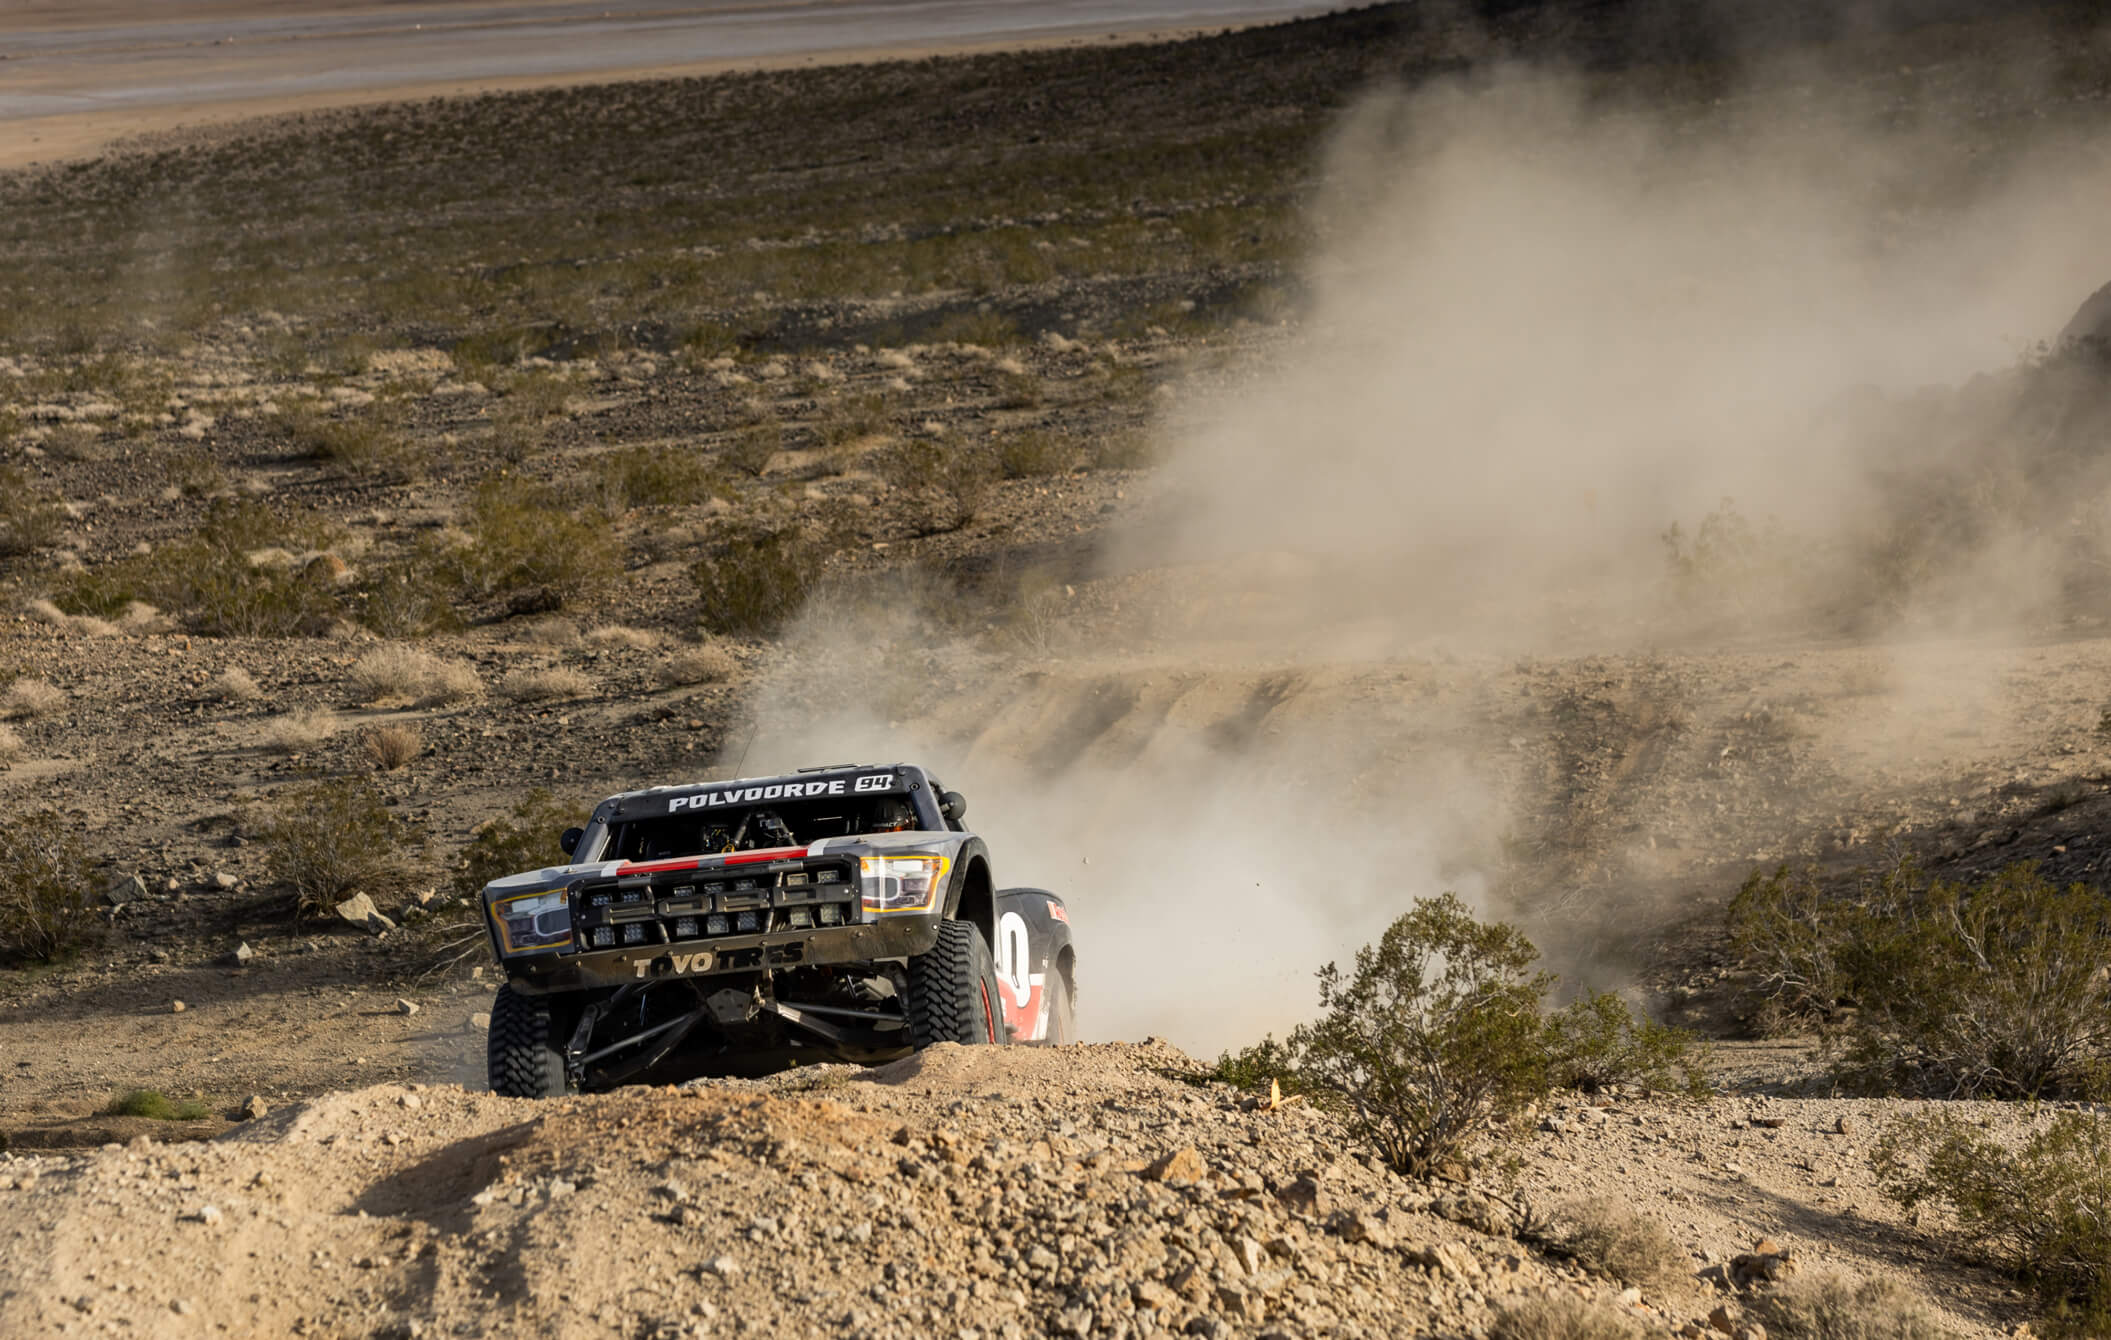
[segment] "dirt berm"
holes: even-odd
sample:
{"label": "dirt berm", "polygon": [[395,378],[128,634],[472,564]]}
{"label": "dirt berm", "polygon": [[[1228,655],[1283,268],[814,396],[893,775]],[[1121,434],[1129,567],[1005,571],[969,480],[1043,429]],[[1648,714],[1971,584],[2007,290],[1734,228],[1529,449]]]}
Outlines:
{"label": "dirt berm", "polygon": [[1668,1332],[1706,1317],[1756,1238],[1774,1236],[1781,1270],[1902,1274],[1921,1288],[1938,1287],[1959,1334],[1994,1334],[2016,1319],[2011,1291],[1969,1273],[1916,1278],[1911,1242],[1872,1191],[1862,1152],[1877,1105],[1846,1102],[1611,1100],[1545,1113],[1538,1133],[1509,1147],[1524,1159],[1517,1194],[1536,1206],[1613,1192],[1690,1245],[1693,1279],[1643,1296],[1508,1237],[1500,1205],[1374,1170],[1326,1115],[1296,1102],[1273,1111],[1229,1090],[1175,1079],[1192,1061],[1152,1042],[1043,1050],[942,1048],[874,1071],[831,1066],[755,1081],[530,1103],[445,1087],[376,1086],[274,1111],[212,1142],[162,1145],[147,1137],[80,1156],[13,1156],[1,1161],[0,1334],[439,1336],[781,1336],[1482,1335],[1506,1302],[1564,1290]]}

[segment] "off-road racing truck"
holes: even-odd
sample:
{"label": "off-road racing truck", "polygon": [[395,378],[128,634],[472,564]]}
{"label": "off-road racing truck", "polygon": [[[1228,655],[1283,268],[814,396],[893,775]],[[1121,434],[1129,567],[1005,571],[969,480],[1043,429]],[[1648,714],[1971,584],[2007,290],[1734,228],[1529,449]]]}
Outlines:
{"label": "off-road racing truck", "polygon": [[1067,1042],[1073,1038],[1074,958],[1066,905],[1046,890],[995,888],[985,841],[964,828],[965,801],[913,765],[836,765],[785,776],[658,787],[611,796],[560,842],[571,863],[493,881],[482,893],[492,945],[505,978],[492,1009],[488,1046],[489,1083],[498,1094],[538,1097],[704,1073],[754,1073],[814,1059],[872,1063],[937,1043]]}

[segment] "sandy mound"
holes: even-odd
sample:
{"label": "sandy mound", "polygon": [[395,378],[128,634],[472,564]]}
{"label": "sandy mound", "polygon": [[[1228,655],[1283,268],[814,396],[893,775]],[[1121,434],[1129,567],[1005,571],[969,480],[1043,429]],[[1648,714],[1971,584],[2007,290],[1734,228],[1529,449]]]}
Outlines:
{"label": "sandy mound", "polygon": [[[1900,1269],[1898,1230],[1870,1189],[1855,1103],[1637,1104],[1557,1112],[1524,1151],[1523,1196],[1548,1205],[1573,1194],[1615,1191],[1666,1222],[1694,1251],[1692,1284],[1641,1300],[1498,1234],[1501,1212],[1475,1196],[1439,1195],[1367,1165],[1331,1120],[1299,1104],[1272,1111],[1169,1075],[1192,1064],[1171,1048],[1149,1044],[1004,1051],[945,1048],[871,1072],[827,1066],[762,1081],[644,1090],[536,1104],[440,1087],[377,1086],[287,1108],[207,1144],[110,1146],[84,1157],[15,1157],[0,1164],[0,1202],[18,1229],[0,1248],[0,1333],[19,1335],[118,1330],[131,1334],[524,1335],[1035,1335],[1479,1333],[1503,1302],[1551,1291],[1577,1292],[1669,1330],[1706,1314],[1717,1299],[1707,1272],[1766,1233],[1792,1245],[1802,1263]],[[1958,1287],[2000,1290],[1953,1272],[1942,1277],[1964,1331],[1988,1334],[2002,1319]]]}

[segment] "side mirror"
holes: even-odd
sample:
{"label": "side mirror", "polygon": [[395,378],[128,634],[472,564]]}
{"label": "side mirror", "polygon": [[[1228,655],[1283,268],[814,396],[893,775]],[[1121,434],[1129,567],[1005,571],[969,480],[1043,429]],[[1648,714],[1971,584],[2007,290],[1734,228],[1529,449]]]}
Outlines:
{"label": "side mirror", "polygon": [[940,809],[943,815],[949,822],[960,823],[966,811],[966,799],[956,791],[945,791],[942,796]]}
{"label": "side mirror", "polygon": [[574,853],[581,839],[584,835],[584,830],[578,827],[571,827],[564,830],[559,838],[559,844],[563,852],[569,857]]}

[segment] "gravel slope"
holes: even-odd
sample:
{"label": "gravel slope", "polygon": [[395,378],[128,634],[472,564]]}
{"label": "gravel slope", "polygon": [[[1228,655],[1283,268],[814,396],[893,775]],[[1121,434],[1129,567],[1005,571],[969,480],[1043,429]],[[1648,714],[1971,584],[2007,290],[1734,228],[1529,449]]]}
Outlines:
{"label": "gravel slope", "polygon": [[1474,1196],[1441,1195],[1367,1166],[1332,1120],[1298,1103],[1273,1111],[1169,1076],[1193,1063],[1156,1042],[1043,1050],[942,1048],[874,1071],[826,1066],[773,1079],[532,1103],[441,1086],[372,1086],[275,1111],[209,1143],[163,1146],[146,1137],[78,1156],[13,1156],[0,1163],[0,1202],[13,1229],[0,1243],[0,1333],[686,1336],[697,1334],[1018,1337],[1029,1335],[1481,1335],[1498,1308],[1529,1294],[1570,1292],[1634,1314],[1662,1334],[1703,1320],[1721,1300],[1720,1269],[1770,1235],[1800,1268],[1897,1273],[1935,1297],[1961,1335],[1994,1335],[2021,1315],[2008,1291],[1935,1255],[1872,1194],[1863,1149],[1888,1104],[1767,1100],[1629,1101],[1551,1112],[1522,1147],[1521,1199],[1545,1207],[1577,1195],[1616,1194],[1690,1244],[1695,1279],[1660,1296],[1639,1296],[1498,1234],[1500,1210]]}

